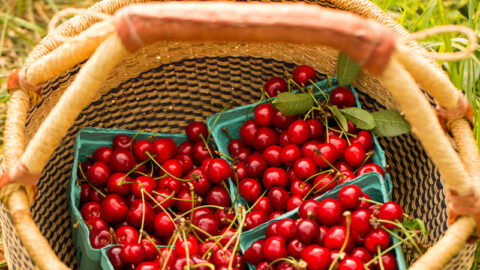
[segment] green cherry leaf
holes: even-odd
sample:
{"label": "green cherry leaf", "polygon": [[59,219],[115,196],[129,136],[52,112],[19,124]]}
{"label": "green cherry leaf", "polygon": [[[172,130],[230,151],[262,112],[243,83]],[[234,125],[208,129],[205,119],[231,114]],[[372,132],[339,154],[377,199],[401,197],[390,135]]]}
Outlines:
{"label": "green cherry leaf", "polygon": [[375,122],[373,116],[368,112],[360,108],[355,107],[351,107],[349,108],[341,109],[342,114],[351,122],[358,128],[361,129],[369,130],[374,128],[375,126]]}
{"label": "green cherry leaf", "polygon": [[340,52],[338,57],[337,68],[337,74],[338,84],[341,86],[346,86],[351,84],[356,78],[360,70],[360,65],[359,65],[354,61],[342,52]]}
{"label": "green cherry leaf", "polygon": [[426,229],[425,225],[421,219],[415,218],[417,219],[407,220],[403,221],[402,224],[404,227],[410,230],[416,230],[420,231],[423,235],[427,236],[428,235],[428,231]]}
{"label": "green cherry leaf", "polygon": [[283,92],[278,94],[276,100],[274,101],[277,108],[283,114],[287,116],[294,116],[302,114],[306,112],[312,108],[314,104],[314,101],[309,93],[301,93]]}
{"label": "green cherry leaf", "polygon": [[378,111],[371,114],[373,116],[375,123],[375,127],[372,132],[380,136],[387,136],[389,137],[396,136],[407,133],[411,131],[411,127],[409,123],[396,111],[391,109],[387,109],[389,110]]}
{"label": "green cherry leaf", "polygon": [[336,105],[333,105],[328,107],[333,114],[335,116],[342,126],[343,131],[344,130],[348,130],[348,126],[346,117],[343,115]]}

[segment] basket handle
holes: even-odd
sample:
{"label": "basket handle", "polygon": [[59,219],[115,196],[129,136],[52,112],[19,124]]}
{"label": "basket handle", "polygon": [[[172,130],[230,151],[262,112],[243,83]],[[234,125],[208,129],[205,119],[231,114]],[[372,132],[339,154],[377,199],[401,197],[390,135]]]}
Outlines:
{"label": "basket handle", "polygon": [[380,75],[385,68],[395,47],[395,39],[393,33],[383,25],[357,15],[348,12],[328,9],[313,5],[303,4],[291,4],[279,3],[266,5],[262,3],[192,2],[169,2],[162,3],[135,5],[129,6],[118,11],[115,15],[114,21],[116,30],[124,45],[131,52],[159,41],[220,41],[255,42],[282,42],[321,45],[326,45],[344,52],[371,73],[375,75]]}

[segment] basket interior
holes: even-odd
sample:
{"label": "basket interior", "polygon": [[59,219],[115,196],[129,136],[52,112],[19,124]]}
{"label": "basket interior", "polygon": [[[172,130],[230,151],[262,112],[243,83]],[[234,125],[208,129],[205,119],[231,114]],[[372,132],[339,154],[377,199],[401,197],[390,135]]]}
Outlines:
{"label": "basket interior", "polygon": [[[68,214],[66,198],[66,188],[70,180],[73,158],[73,144],[77,131],[86,126],[94,127],[136,129],[167,133],[181,133],[189,121],[204,121],[209,116],[219,111],[225,103],[233,102],[239,105],[245,105],[257,101],[260,95],[259,89],[271,76],[282,76],[286,72],[291,73],[296,64],[303,64],[298,60],[289,62],[251,55],[253,56],[217,56],[191,57],[181,60],[154,65],[146,69],[141,61],[126,62],[130,70],[137,69],[143,71],[131,73],[113,73],[101,90],[101,96],[87,107],[78,117],[59,147],[55,151],[43,171],[38,187],[37,197],[32,209],[34,219],[56,253],[68,266],[75,267],[76,263],[72,239],[72,226]],[[393,183],[393,200],[400,203],[407,213],[420,218],[425,222],[429,235],[424,242],[429,245],[435,242],[442,234],[447,227],[445,199],[438,171],[423,149],[420,143],[412,134],[391,138],[378,138],[386,153],[386,157]],[[42,102],[29,111],[27,122],[27,134],[31,135],[52,106],[81,67],[77,67],[49,82],[44,89]],[[12,232],[11,222],[2,210],[3,228],[10,236],[5,239],[10,259],[20,270],[31,264],[31,260],[20,246],[18,239]],[[373,91],[367,88],[368,82],[360,81],[357,90],[362,107],[372,112],[386,107],[365,93]],[[462,265],[470,256],[463,254],[452,262],[457,265]],[[413,259],[406,250],[406,259],[409,264]],[[471,254],[474,248],[469,248],[467,253]]]}

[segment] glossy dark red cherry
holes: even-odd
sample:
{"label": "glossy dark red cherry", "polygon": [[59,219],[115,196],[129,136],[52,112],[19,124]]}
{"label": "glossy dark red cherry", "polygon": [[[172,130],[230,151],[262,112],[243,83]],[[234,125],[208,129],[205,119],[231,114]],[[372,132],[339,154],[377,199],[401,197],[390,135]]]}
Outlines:
{"label": "glossy dark red cherry", "polygon": [[278,136],[276,132],[272,129],[267,127],[260,127],[255,135],[255,136],[252,142],[253,147],[258,151],[261,152],[270,146],[275,145],[278,143]]}
{"label": "glossy dark red cherry", "polygon": [[256,120],[247,120],[241,127],[239,131],[240,136],[244,145],[251,145],[259,128],[255,121]]}
{"label": "glossy dark red cherry", "polygon": [[344,108],[353,107],[354,106],[356,102],[355,97],[352,91],[348,88],[339,86],[332,90],[330,97],[330,101],[332,105],[336,105],[340,109]]}
{"label": "glossy dark red cherry", "polygon": [[362,130],[357,135],[351,142],[352,144],[357,143],[359,144],[367,151],[373,148],[374,142],[372,134],[368,131]]}
{"label": "glossy dark red cherry", "polygon": [[132,227],[127,225],[123,225],[118,227],[115,232],[116,237],[119,244],[124,245],[129,243],[133,243],[137,242],[139,237],[139,233],[136,229]]}
{"label": "glossy dark red cherry", "polygon": [[365,263],[366,263],[373,259],[373,256],[369,251],[362,247],[355,247],[350,254],[351,257],[354,257],[360,259]]}
{"label": "glossy dark red cherry", "polygon": [[254,115],[257,125],[266,127],[270,127],[273,123],[273,119],[274,113],[273,115],[274,110],[273,106],[270,104],[266,103],[258,106],[257,107],[254,111]]}
{"label": "glossy dark red cherry", "polygon": [[311,185],[307,182],[306,182],[299,180],[294,180],[290,185],[290,191],[292,195],[293,196],[297,195],[301,196],[301,198],[305,197],[310,190],[311,189]]}
{"label": "glossy dark red cherry", "polygon": [[128,208],[127,203],[124,197],[117,194],[108,194],[102,202],[101,207],[101,215],[103,219],[109,223],[117,223],[121,222],[126,219],[128,212]]}
{"label": "glossy dark red cherry", "polygon": [[383,169],[378,165],[373,163],[369,163],[364,165],[358,170],[357,175],[358,176],[371,172],[376,172],[382,175],[382,177],[385,177],[385,174]]}
{"label": "glossy dark red cherry", "polygon": [[340,185],[352,180],[355,179],[356,176],[355,175],[352,171],[343,171],[340,176],[338,184]]}
{"label": "glossy dark red cherry", "polygon": [[232,173],[232,170],[230,166],[226,160],[219,158],[217,158],[212,160],[209,164],[207,172],[206,171],[208,180],[212,182],[213,183],[220,183],[230,177]]}
{"label": "glossy dark red cherry", "polygon": [[260,184],[257,180],[251,178],[247,178],[242,180],[239,184],[238,189],[239,194],[249,202],[254,202],[259,198],[262,193],[262,188]]}
{"label": "glossy dark red cherry", "polygon": [[131,191],[131,186],[133,181],[129,176],[125,176],[125,174],[123,173],[114,173],[108,178],[107,183],[107,188],[110,193],[116,193],[125,196],[129,195]]}
{"label": "glossy dark red cherry", "polygon": [[110,164],[109,164],[112,170],[116,172],[127,172],[131,170],[135,167],[135,158],[132,153],[128,150],[124,149],[118,149],[113,151],[110,160]]}
{"label": "glossy dark red cherry", "polygon": [[293,171],[296,177],[302,180],[309,178],[315,174],[318,173],[318,169],[314,162],[312,158],[306,157],[298,159],[294,164],[293,167]]}
{"label": "glossy dark red cherry", "polygon": [[[217,217],[212,214],[204,214],[194,219],[193,224],[197,227],[193,228],[196,233],[200,238],[200,239],[205,240],[211,236],[217,236],[219,232],[219,221]],[[197,228],[199,229],[194,229]]]}
{"label": "glossy dark red cherry", "polygon": [[270,189],[274,187],[280,187],[284,188],[287,186],[288,182],[288,176],[284,169],[283,168],[273,167],[269,167],[265,172],[263,176],[263,185],[268,189]]}
{"label": "glossy dark red cherry", "polygon": [[274,127],[284,130],[288,129],[289,125],[293,123],[297,118],[296,116],[286,116],[283,114],[277,109],[275,109],[274,112],[273,123]]}
{"label": "glossy dark red cherry", "polygon": [[288,141],[288,132],[286,131],[284,131],[280,133],[279,138],[279,145],[282,147],[284,147],[291,143]]}
{"label": "glossy dark red cherry", "polygon": [[202,141],[200,135],[202,135],[204,139],[207,139],[208,133],[208,129],[206,125],[202,123],[198,122],[192,122],[187,125],[186,130],[186,134],[188,138],[191,142],[198,142]]}
{"label": "glossy dark red cherry", "polygon": [[331,198],[327,198],[319,203],[318,211],[317,214],[317,218],[320,224],[327,226],[333,226],[339,223],[341,219],[343,210],[341,204],[336,200]]}
{"label": "glossy dark red cherry", "polygon": [[335,168],[341,172],[348,171],[353,171],[353,169],[346,161],[342,160],[338,160],[333,164]]}
{"label": "glossy dark red cherry", "polygon": [[291,211],[295,209],[300,206],[303,202],[303,196],[299,195],[292,195],[289,199],[287,203],[286,208],[287,211]]}
{"label": "glossy dark red cherry", "polygon": [[113,151],[110,147],[104,146],[106,147],[101,147],[95,150],[93,154],[93,162],[102,161],[107,164],[109,163],[111,155]]}
{"label": "glossy dark red cherry", "polygon": [[130,136],[123,134],[119,134],[114,137],[112,145],[114,150],[119,149],[130,149],[130,148],[132,144],[132,139]]}
{"label": "glossy dark red cherry", "polygon": [[277,77],[272,77],[265,83],[264,88],[264,89],[266,92],[270,97],[274,97],[277,96],[278,93],[287,91],[288,87],[287,84],[283,78]]}
{"label": "glossy dark red cherry", "polygon": [[351,229],[357,232],[361,235],[364,235],[372,230],[373,228],[370,222],[370,217],[371,215],[369,211],[364,209],[361,209],[354,211],[351,216]]}
{"label": "glossy dark red cherry", "polygon": [[264,241],[262,253],[265,259],[270,262],[274,260],[279,258],[283,258],[287,257],[287,244],[286,240],[282,236],[276,235],[269,237]]}
{"label": "glossy dark red cherry", "polygon": [[247,213],[245,221],[247,231],[248,230],[250,230],[268,221],[268,217],[267,216],[264,212],[258,211],[254,211],[249,213]]}
{"label": "glossy dark red cherry", "polygon": [[311,136],[311,132],[310,127],[306,121],[299,119],[294,122],[289,126],[287,131],[288,141],[291,143],[295,144],[300,145],[307,141],[310,137]]}
{"label": "glossy dark red cherry", "polygon": [[283,149],[281,153],[281,158],[283,162],[286,166],[293,166],[293,165],[301,156],[301,152],[298,146],[294,144],[287,144]]}
{"label": "glossy dark red cherry", "polygon": [[324,134],[324,128],[321,122],[315,119],[310,119],[308,120],[307,121],[308,126],[309,125],[311,133],[311,138],[315,140],[321,140]]}
{"label": "glossy dark red cherry", "polygon": [[110,262],[115,270],[119,270],[123,269],[126,265],[126,264],[121,257],[121,246],[113,246],[107,250],[106,254],[109,259]]}
{"label": "glossy dark red cherry", "polygon": [[89,235],[90,245],[91,243],[92,248],[97,249],[103,248],[111,243],[111,235],[109,231],[107,230],[102,230],[98,231],[91,231]]}
{"label": "glossy dark red cherry", "polygon": [[264,196],[260,198],[255,202],[255,205],[252,210],[255,211],[261,211],[267,214],[268,215],[272,213],[273,211],[270,201],[267,196]]}
{"label": "glossy dark red cherry", "polygon": [[319,228],[318,224],[314,221],[309,219],[303,219],[298,222],[296,229],[296,239],[297,239],[304,244],[308,244],[314,239],[318,237],[319,233]]}
{"label": "glossy dark red cherry", "polygon": [[326,248],[314,244],[307,246],[301,253],[301,259],[307,263],[307,269],[312,270],[323,270],[328,269],[328,268],[330,264],[330,251]]}
{"label": "glossy dark red cherry", "polygon": [[183,237],[179,238],[175,245],[175,250],[177,257],[182,258],[186,257],[188,251],[189,256],[191,256],[197,254],[198,250],[198,243],[194,235],[190,234],[187,238],[183,238]]}
{"label": "glossy dark red cherry", "polygon": [[339,270],[363,270],[364,268],[364,263],[360,259],[353,257],[348,257],[346,258],[340,262],[338,269]]}
{"label": "glossy dark red cherry", "polygon": [[251,264],[256,265],[260,264],[260,263],[266,259],[263,256],[263,245],[265,241],[265,239],[259,239],[252,243],[252,245],[244,252],[244,256],[246,261]]}
{"label": "glossy dark red cherry", "polygon": [[322,173],[314,178],[312,187],[314,188],[316,195],[321,195],[328,191],[334,189],[337,184],[332,174],[324,173]]}
{"label": "glossy dark red cherry", "polygon": [[300,218],[305,219],[318,220],[319,206],[319,202],[318,202],[314,200],[311,199],[304,201],[302,205],[299,208],[298,213]]}
{"label": "glossy dark red cherry", "polygon": [[156,263],[152,262],[143,262],[135,266],[134,270],[160,270],[159,266]]}
{"label": "glossy dark red cherry", "polygon": [[99,218],[101,213],[100,211],[101,207],[99,203],[95,202],[87,202],[81,207],[80,212],[83,219],[87,221],[94,218]]}
{"label": "glossy dark red cherry", "polygon": [[132,149],[135,156],[138,160],[143,161],[149,159],[149,157],[146,153],[146,152],[151,156],[153,156],[155,152],[154,149],[153,143],[150,141],[145,139],[141,139],[143,140],[140,140],[135,143],[134,144]]}
{"label": "glossy dark red cherry", "polygon": [[172,235],[176,227],[172,217],[171,216],[171,215],[166,212],[161,212],[157,214],[156,214],[153,222],[155,234],[160,237],[166,237]]}
{"label": "glossy dark red cherry", "polygon": [[276,234],[282,236],[287,242],[292,240],[295,238],[296,234],[296,227],[297,227],[296,223],[293,219],[287,218],[286,218],[276,222],[278,223],[276,227]]}
{"label": "glossy dark red cherry", "polygon": [[151,205],[147,202],[143,203],[141,199],[137,199],[130,204],[129,210],[127,216],[127,220],[130,225],[137,228],[140,228],[142,223],[142,219],[144,219],[143,223],[145,227],[146,225],[152,223],[154,218],[154,211]]}
{"label": "glossy dark red cherry", "polygon": [[348,147],[348,143],[345,139],[335,136],[330,136],[329,139],[329,143],[333,145],[336,149],[338,154],[338,158],[340,158],[344,156],[344,153],[347,147]]}
{"label": "glossy dark red cherry", "polygon": [[157,251],[153,243],[151,242],[147,239],[143,238],[140,242],[144,249],[145,253],[144,253],[145,255],[144,260],[146,261],[150,261],[154,260],[157,256]]}
{"label": "glossy dark red cherry", "polygon": [[231,156],[237,156],[241,149],[242,149],[245,147],[242,142],[241,140],[237,139],[232,139],[229,143],[227,148]]}
{"label": "glossy dark red cherry", "polygon": [[86,173],[86,176],[89,182],[94,185],[100,187],[105,185],[111,173],[111,171],[109,167],[106,163],[102,161],[97,161],[99,162],[96,162],[90,167]]}
{"label": "glossy dark red cherry", "polygon": [[293,257],[297,259],[300,258],[301,253],[305,248],[307,246],[298,240],[298,239],[294,239],[288,242],[287,249],[288,255]]}
{"label": "glossy dark red cherry", "polygon": [[337,149],[333,145],[329,143],[324,143],[326,144],[322,144],[318,145],[318,149],[313,156],[313,161],[319,166],[323,168],[329,167],[329,163],[332,164],[336,161],[339,156]]}
{"label": "glossy dark red cherry", "polygon": [[188,173],[186,178],[192,179],[191,183],[193,184],[195,193],[202,196],[206,195],[211,188],[211,184],[206,175],[204,171],[200,168],[195,168]]}
{"label": "glossy dark red cherry", "polygon": [[273,187],[268,193],[268,199],[270,200],[272,207],[274,210],[283,211],[286,209],[286,205],[290,196],[289,195],[287,191],[283,188],[279,187]]}
{"label": "glossy dark red cherry", "polygon": [[262,155],[258,153],[254,153],[248,157],[248,160],[246,164],[246,171],[247,177],[255,178],[259,178],[263,177],[263,175],[267,168],[267,164],[265,160],[263,159]]}
{"label": "glossy dark red cherry", "polygon": [[[153,178],[146,176],[138,176],[134,181],[134,182],[131,187],[132,194],[138,199],[142,198],[142,190],[146,193],[151,194],[154,189],[156,188],[157,184]],[[144,197],[146,196],[148,195],[144,195]]]}
{"label": "glossy dark red cherry", "polygon": [[366,155],[365,151],[361,145],[357,144],[351,144],[345,151],[344,156],[347,163],[354,167],[357,167],[361,165],[365,159],[365,155]]}
{"label": "glossy dark red cherry", "polygon": [[363,195],[363,193],[359,186],[353,185],[348,185],[344,187],[339,191],[338,200],[345,210],[346,209],[353,209],[357,208],[360,202],[359,198]]}
{"label": "glossy dark red cherry", "polygon": [[208,205],[214,205],[223,207],[227,207],[231,204],[229,195],[227,191],[224,187],[219,186],[215,186],[217,187],[212,188],[207,195],[205,200]]}
{"label": "glossy dark red cherry", "polygon": [[329,229],[328,229],[324,239],[324,245],[331,250],[340,250],[346,241],[347,241],[347,243],[346,250],[350,250],[354,247],[354,243],[351,237],[347,240],[346,237],[347,235],[347,231],[345,227],[341,226],[334,226]]}
{"label": "glossy dark red cherry", "polygon": [[315,70],[311,67],[307,65],[300,65],[295,68],[292,74],[293,79],[297,84],[301,86],[304,85],[308,85],[315,81],[316,77],[316,75]]}
{"label": "glossy dark red cherry", "polygon": [[188,155],[183,154],[179,154],[175,156],[174,159],[178,160],[181,164],[183,169],[182,171],[184,172],[188,172],[192,170],[194,166],[194,163],[192,157]]}
{"label": "glossy dark red cherry", "polygon": [[131,264],[137,264],[143,261],[145,256],[145,251],[142,245],[137,243],[131,243],[124,245],[121,250],[121,256],[124,261]]}
{"label": "glossy dark red cherry", "polygon": [[[384,270],[397,270],[398,268],[398,264],[395,257],[392,253],[388,253],[383,255],[382,255],[381,259],[382,261],[382,265]],[[380,264],[376,264],[376,269],[379,270],[381,269]]]}
{"label": "glossy dark red cherry", "polygon": [[[398,204],[394,202],[386,202],[380,207],[378,215],[378,218],[383,220],[387,220],[393,222],[397,221],[402,221],[403,217],[403,211],[402,207]],[[388,229],[392,229],[396,228],[396,225],[390,223],[384,222],[381,223]]]}
{"label": "glossy dark red cherry", "polygon": [[390,243],[390,237],[388,233],[383,229],[381,228],[376,228],[378,229],[374,229],[368,233],[365,237],[365,243],[364,241],[365,248],[369,251],[373,253],[377,253],[377,246],[379,246],[381,250],[387,249]]}
{"label": "glossy dark red cherry", "polygon": [[264,159],[268,164],[269,165],[274,167],[278,167],[282,165],[282,157],[281,155],[283,150],[282,147],[281,147],[277,145],[272,145],[265,149],[264,153],[263,151],[263,157]]}

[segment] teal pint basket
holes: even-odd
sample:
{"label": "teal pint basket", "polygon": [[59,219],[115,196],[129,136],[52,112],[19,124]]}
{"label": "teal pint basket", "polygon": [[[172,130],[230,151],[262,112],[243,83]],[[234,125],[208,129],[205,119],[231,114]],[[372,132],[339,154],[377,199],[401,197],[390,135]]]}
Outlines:
{"label": "teal pint basket", "polygon": [[[98,147],[105,146],[111,147],[113,138],[117,135],[121,134],[125,134],[132,137],[136,135],[136,139],[145,139],[155,134],[157,138],[168,137],[174,140],[177,145],[187,140],[186,135],[180,134],[167,134],[143,132],[121,129],[108,129],[87,127],[80,130],[77,135],[74,145],[74,161],[70,183],[67,189],[67,194],[71,223],[75,224],[82,218],[78,207],[80,203],[80,186],[76,184],[77,176],[78,163],[83,162],[87,160],[87,155],[91,155]],[[80,222],[76,228],[72,228],[74,245],[76,250],[77,262],[80,270],[114,270],[106,254],[107,250],[114,245],[109,245],[101,249],[93,249],[90,244],[89,239],[89,231],[84,222]]]}
{"label": "teal pint basket", "polygon": [[[385,202],[390,201],[390,197],[387,192],[385,182],[379,173],[368,173],[363,175],[362,175],[353,180],[338,186],[322,195],[314,199],[317,201],[321,201],[328,198],[338,199],[338,195],[341,188],[347,185],[356,185],[360,187],[364,193],[368,194],[374,200],[380,202]],[[265,237],[265,233],[268,226],[273,222],[286,218],[291,218],[293,219],[298,218],[298,208],[281,216],[262,224],[255,228],[246,232],[242,233],[240,240],[240,247],[243,253],[255,241]],[[394,251],[398,265],[398,270],[405,270],[407,269],[401,245],[394,247]],[[391,237],[394,246],[398,243],[398,239],[395,237]],[[249,269],[253,270],[256,268],[252,265],[248,264]]]}
{"label": "teal pint basket", "polygon": [[[253,119],[253,107],[266,102],[265,100],[264,102],[257,104],[253,104],[237,107],[223,112],[219,118],[218,113],[211,116],[207,119],[207,125],[212,134],[218,150],[222,153],[228,153],[228,145],[230,138],[222,130],[223,126],[227,128],[230,134],[235,139],[240,139],[239,131],[242,125],[246,120],[246,116],[248,113],[248,119]],[[311,86],[316,97],[321,100],[323,99],[323,95],[319,92],[321,90],[325,93],[329,94],[334,88],[338,86],[337,78],[330,78],[330,80],[323,80],[316,83],[315,86]],[[385,153],[378,142],[375,135],[373,134],[374,143],[372,161],[383,168],[386,172],[386,162]],[[390,196],[391,194],[392,185],[390,176],[387,172],[385,175],[385,184],[387,195]],[[232,201],[234,201],[234,197],[237,192],[237,187],[231,179],[229,181],[229,187],[231,191]],[[358,96],[353,87],[349,86],[355,96],[356,102],[356,106],[360,108]],[[246,201],[240,195],[236,203],[246,205]]]}

